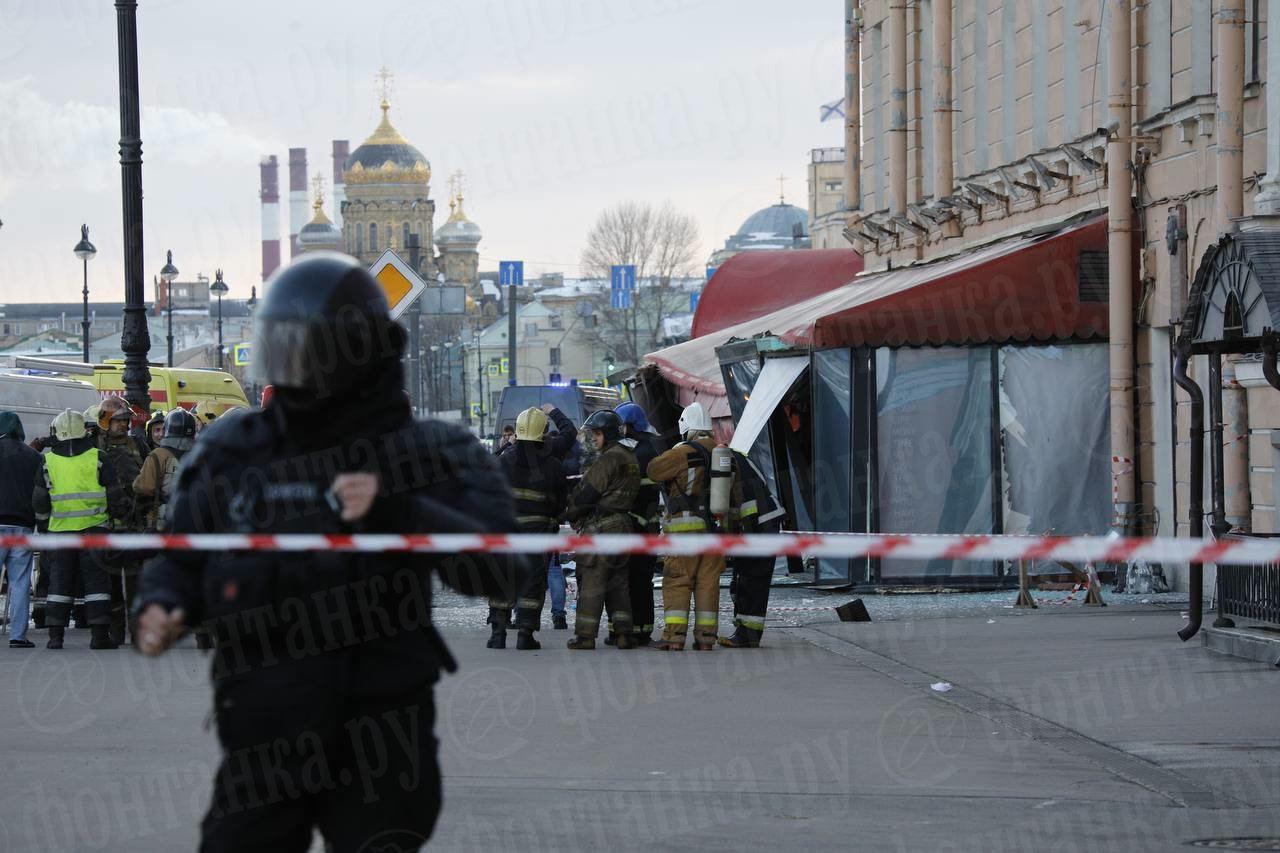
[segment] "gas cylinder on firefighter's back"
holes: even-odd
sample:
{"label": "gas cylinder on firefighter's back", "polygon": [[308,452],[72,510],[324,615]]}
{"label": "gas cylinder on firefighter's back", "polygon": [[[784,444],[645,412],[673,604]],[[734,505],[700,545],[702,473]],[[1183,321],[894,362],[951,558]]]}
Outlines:
{"label": "gas cylinder on firefighter's back", "polygon": [[724,517],[728,512],[730,507],[732,475],[732,452],[727,446],[720,444],[713,449],[711,455],[711,462],[709,508],[712,515],[718,517]]}

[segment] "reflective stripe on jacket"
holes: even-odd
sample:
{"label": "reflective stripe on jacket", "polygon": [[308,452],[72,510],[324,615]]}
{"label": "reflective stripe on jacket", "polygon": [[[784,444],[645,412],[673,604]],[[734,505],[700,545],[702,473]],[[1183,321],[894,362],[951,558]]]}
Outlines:
{"label": "reflective stripe on jacket", "polygon": [[107,491],[99,482],[99,450],[92,449],[76,456],[66,457],[51,453],[45,455],[51,507],[48,529],[52,532],[74,532],[106,524],[109,518],[107,508]]}

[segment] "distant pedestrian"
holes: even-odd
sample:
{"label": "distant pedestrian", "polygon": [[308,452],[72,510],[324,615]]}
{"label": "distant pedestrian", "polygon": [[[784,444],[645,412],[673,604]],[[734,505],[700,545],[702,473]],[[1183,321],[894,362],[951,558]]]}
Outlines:
{"label": "distant pedestrian", "polygon": [[[25,434],[21,421],[14,412],[0,412],[0,535],[24,535],[33,533],[35,524],[32,497],[36,480],[42,464],[41,454],[25,444]],[[0,548],[0,565],[7,575],[9,588],[9,648],[31,648],[35,645],[27,639],[33,554],[27,547]]]}

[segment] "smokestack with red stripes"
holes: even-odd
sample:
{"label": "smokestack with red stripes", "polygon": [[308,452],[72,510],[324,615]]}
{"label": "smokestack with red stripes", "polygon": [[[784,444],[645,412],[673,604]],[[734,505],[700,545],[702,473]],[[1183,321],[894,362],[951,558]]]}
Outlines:
{"label": "smokestack with red stripes", "polygon": [[290,236],[291,258],[297,258],[300,254],[297,238],[301,229],[309,220],[309,208],[306,148],[289,148],[289,170]]}
{"label": "smokestack with red stripes", "polygon": [[278,179],[278,160],[275,154],[260,160],[260,193],[262,228],[262,279],[264,283],[281,264],[280,227],[280,201]]}
{"label": "smokestack with red stripes", "polygon": [[333,140],[332,145],[333,171],[332,192],[334,209],[333,220],[339,231],[343,231],[342,205],[345,198],[345,186],[343,174],[345,163],[349,155],[349,140]]}

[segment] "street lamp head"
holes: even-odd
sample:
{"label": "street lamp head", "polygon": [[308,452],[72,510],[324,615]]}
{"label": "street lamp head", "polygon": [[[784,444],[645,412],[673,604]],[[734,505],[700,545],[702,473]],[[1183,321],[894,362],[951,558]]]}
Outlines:
{"label": "street lamp head", "polygon": [[215,273],[215,280],[210,286],[210,291],[220,296],[228,292],[229,288],[223,279],[223,274],[221,269],[217,269]]}
{"label": "street lamp head", "polygon": [[167,261],[160,271],[160,277],[166,284],[171,283],[178,277],[179,273],[178,269],[174,266],[172,256],[172,250],[167,250]]}
{"label": "street lamp head", "polygon": [[96,254],[96,247],[88,240],[88,225],[82,225],[82,237],[73,250],[77,258],[85,261],[93,259]]}

